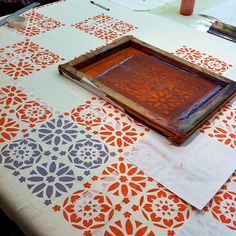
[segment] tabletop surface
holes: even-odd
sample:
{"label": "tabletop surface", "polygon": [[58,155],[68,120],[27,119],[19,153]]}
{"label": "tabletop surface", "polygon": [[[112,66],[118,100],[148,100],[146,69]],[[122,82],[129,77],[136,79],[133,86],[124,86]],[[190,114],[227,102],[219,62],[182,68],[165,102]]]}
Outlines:
{"label": "tabletop surface", "polygon": [[[25,13],[27,20],[27,26],[16,30],[4,25],[0,29],[0,206],[22,229],[26,235],[52,236],[57,235],[122,235],[211,236],[230,236],[236,234],[236,176],[235,167],[236,129],[236,98],[232,99],[212,118],[203,125],[193,136],[190,144],[174,147],[159,134],[153,133],[150,129],[59,74],[57,66],[103,46],[124,35],[133,35],[139,39],[220,75],[226,75],[230,71],[235,69],[236,44],[209,34],[200,29],[198,11],[211,7],[213,2],[196,7],[195,15],[184,18],[178,15],[178,1],[174,1],[148,12],[138,12],[127,9],[106,0],[98,0],[99,4],[108,7],[108,11],[92,4],[86,0],[66,0],[36,8]],[[145,158],[156,158],[164,157],[172,165],[156,171],[156,166],[145,167]],[[191,166],[184,172],[173,172],[179,163]],[[205,163],[203,159],[215,164],[215,172]],[[193,173],[200,182],[188,182]],[[166,102],[169,106],[177,100],[171,98]],[[207,173],[215,178],[206,181]],[[196,165],[193,172],[187,172]],[[233,75],[230,79],[236,80]]]}

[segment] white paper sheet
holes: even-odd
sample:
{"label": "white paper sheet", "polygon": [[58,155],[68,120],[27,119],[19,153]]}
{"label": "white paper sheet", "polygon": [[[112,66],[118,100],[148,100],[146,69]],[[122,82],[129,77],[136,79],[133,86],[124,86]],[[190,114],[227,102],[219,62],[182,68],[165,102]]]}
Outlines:
{"label": "white paper sheet", "polygon": [[128,157],[128,160],[137,166],[147,174],[186,201],[201,210],[210,200],[231,175],[236,168],[236,151],[232,148],[227,147],[223,144],[202,134],[196,137],[192,137],[193,141],[191,143],[178,146],[170,145],[166,139],[155,133],[153,132],[146,135],[136,146],[136,147]]}
{"label": "white paper sheet", "polygon": [[226,77],[236,82],[236,66],[235,66],[231,68],[224,73],[224,77]]}
{"label": "white paper sheet", "polygon": [[130,9],[139,11],[150,10],[151,10],[166,3],[174,1],[172,0],[109,0],[112,1],[114,3],[115,3]]}
{"label": "white paper sheet", "polygon": [[202,12],[203,14],[211,16],[216,18],[220,20],[225,23],[236,26],[236,1],[234,0],[225,0],[221,3],[219,4],[214,7],[209,9]]}

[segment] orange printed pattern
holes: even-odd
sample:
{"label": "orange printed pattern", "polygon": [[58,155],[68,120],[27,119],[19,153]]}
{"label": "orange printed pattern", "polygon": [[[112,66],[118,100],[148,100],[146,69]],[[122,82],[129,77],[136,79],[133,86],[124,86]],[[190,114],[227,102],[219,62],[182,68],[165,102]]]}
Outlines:
{"label": "orange printed pattern", "polygon": [[17,29],[18,33],[22,34],[27,37],[32,36],[38,35],[38,34],[47,32],[53,29],[59,28],[60,27],[65,25],[63,24],[58,21],[38,13],[34,10],[33,10],[30,12],[25,14],[28,20],[28,22],[27,26]]}
{"label": "orange printed pattern", "polygon": [[116,19],[110,16],[106,15],[102,13],[102,14],[87,19],[81,22],[79,22],[74,25],[71,25],[78,29],[103,40],[106,42],[113,40],[126,34],[127,33],[137,28],[134,26],[121,20]]}
{"label": "orange printed pattern", "polygon": [[20,130],[19,124],[17,122],[10,118],[6,117],[6,114],[4,114],[0,113],[0,143],[2,143],[6,141],[8,141],[15,137]]}
{"label": "orange printed pattern", "polygon": [[232,67],[232,65],[228,65],[227,63],[223,61],[218,59],[211,56],[206,56],[205,58],[201,59],[201,60],[199,65],[213,72],[217,73],[221,75],[231,67]]}
{"label": "orange printed pattern", "polygon": [[210,55],[208,55],[192,48],[184,46],[182,46],[182,47],[173,52],[173,54],[184,59],[200,66],[211,71],[221,75],[231,67],[232,67],[232,65],[225,62]]}
{"label": "orange printed pattern", "polygon": [[91,130],[92,127],[95,127],[101,125],[104,120],[106,119],[107,113],[106,109],[101,106],[101,104],[99,107],[99,103],[95,103],[91,101],[87,101],[86,104],[81,105],[76,108],[72,109],[72,110],[70,113],[66,113],[64,114],[68,115],[75,121],[80,125],[85,126],[86,131],[87,130]]}
{"label": "orange printed pattern", "polygon": [[27,61],[23,61],[23,59],[20,59],[16,64],[12,63],[10,63],[4,66],[3,68],[3,72],[7,75],[16,79],[16,78],[26,76],[32,74],[35,69],[33,65],[32,65],[28,62]]}
{"label": "orange printed pattern", "polygon": [[16,80],[16,79],[29,76],[35,71],[39,71],[64,59],[53,53],[26,39],[25,41],[14,44],[5,48],[0,48],[1,55],[0,56],[0,68],[7,76],[11,77]]}
{"label": "orange printed pattern", "polygon": [[230,229],[232,230],[236,230],[236,178],[236,170],[231,177],[222,188],[218,192],[205,209],[207,211],[209,211],[214,218],[222,223]]}
{"label": "orange printed pattern", "polygon": [[101,128],[99,132],[95,131],[94,134],[99,134],[102,140],[106,142],[108,144],[115,147],[118,147],[118,151],[121,152],[123,151],[123,148],[127,147],[133,144],[137,141],[138,137],[144,135],[144,133],[138,133],[137,131],[132,125],[125,122],[120,122],[118,121],[114,123],[110,123],[104,124]]}
{"label": "orange printed pattern", "polygon": [[124,158],[119,158],[119,162],[107,167],[105,169],[102,173],[102,177],[101,178],[102,184],[107,190],[109,192],[115,195],[116,196],[124,197],[129,196],[134,196],[142,192],[146,185],[147,178],[141,170],[140,170],[135,166],[130,163],[127,163],[123,162]]}
{"label": "orange printed pattern", "polygon": [[110,199],[102,193],[94,190],[78,190],[70,196],[66,198],[63,204],[63,215],[66,220],[74,227],[80,230],[91,229],[96,229],[104,226],[106,222],[112,219],[114,213],[114,209],[112,203]]}
{"label": "orange printed pattern", "polygon": [[206,122],[203,126],[201,130],[201,132],[206,134],[210,137],[215,139],[220,142],[234,149],[236,148],[236,106],[233,104],[228,103],[228,104],[223,107],[217,114],[216,116],[209,121]]}
{"label": "orange printed pattern", "polygon": [[[123,220],[119,220],[114,223],[115,224],[109,225],[109,229],[105,231],[104,236],[129,236],[127,235],[136,236],[155,236],[155,234],[145,225],[143,225],[143,223],[139,221],[133,221],[128,218],[128,219]],[[126,215],[126,217],[129,217],[127,214]]]}
{"label": "orange printed pattern", "polygon": [[192,48],[189,48],[185,46],[182,47],[178,49],[174,52],[175,55],[182,58],[186,60],[194,63],[203,57],[204,54],[197,50]]}
{"label": "orange printed pattern", "polygon": [[39,45],[38,45],[34,43],[29,40],[25,40],[27,41],[20,42],[11,46],[6,47],[6,51],[11,49],[13,50],[12,53],[17,53],[17,55],[24,54],[33,54],[39,51],[40,49]]}
{"label": "orange printed pattern", "polygon": [[41,68],[46,68],[47,66],[52,65],[56,62],[58,62],[60,60],[59,56],[58,56],[51,52],[47,50],[39,52],[34,55],[33,55],[31,60],[37,65],[43,67]]}
{"label": "orange printed pattern", "polygon": [[15,86],[8,86],[0,88],[0,104],[6,105],[5,106],[5,108],[9,108],[9,105],[14,105],[23,103],[27,98],[27,95],[20,89],[19,89]]}
{"label": "orange printed pattern", "polygon": [[177,228],[183,225],[186,220],[190,217],[190,213],[191,207],[186,203],[175,195],[162,187],[162,186],[158,184],[157,188],[150,189],[145,196],[140,197],[140,205],[142,208],[142,213],[146,220],[152,222],[155,226],[166,229],[172,229]]}
{"label": "orange printed pattern", "polygon": [[32,124],[39,123],[45,120],[50,118],[52,115],[52,109],[38,102],[34,101],[30,101],[20,106],[16,109],[16,117],[22,121],[28,123]]}

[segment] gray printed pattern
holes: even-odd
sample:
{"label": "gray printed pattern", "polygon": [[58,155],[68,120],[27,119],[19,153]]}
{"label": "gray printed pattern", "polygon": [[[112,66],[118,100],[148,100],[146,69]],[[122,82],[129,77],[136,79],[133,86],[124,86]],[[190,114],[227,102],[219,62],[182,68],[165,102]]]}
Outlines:
{"label": "gray printed pattern", "polygon": [[56,119],[52,119],[42,124],[38,130],[38,134],[41,141],[47,144],[57,146],[66,144],[73,141],[77,136],[78,134],[78,126],[71,121],[66,119],[61,115]]}
{"label": "gray printed pattern", "polygon": [[7,168],[13,170],[20,169],[20,170],[29,168],[30,167],[34,164],[39,162],[42,156],[43,150],[42,146],[38,144],[37,143],[34,139],[29,138],[25,137],[27,138],[20,139],[13,142],[4,146],[1,151],[0,156],[0,163],[1,163]]}
{"label": "gray printed pattern", "polygon": [[46,198],[46,199],[44,203],[48,206],[51,202],[51,198],[55,197],[59,197],[63,194],[68,192],[68,190],[72,188],[74,183],[75,178],[73,170],[68,166],[63,163],[52,161],[51,163],[44,163],[40,165],[37,165],[30,173],[30,177],[29,177],[25,180],[28,188],[30,189],[30,191],[38,197],[42,198]]}
{"label": "gray printed pattern", "polygon": [[107,146],[100,141],[96,139],[92,138],[92,136],[91,135],[87,135],[82,139],[78,140],[75,144],[71,145],[68,150],[68,158],[70,162],[74,164],[77,168],[84,170],[84,175],[87,175],[86,176],[90,174],[90,170],[95,169],[99,167],[103,164],[107,162],[110,156],[115,156],[115,152],[109,152],[109,150]]}
{"label": "gray printed pattern", "polygon": [[90,175],[94,173],[93,170],[103,166],[108,161],[110,157],[114,157],[116,153],[108,149],[106,145],[100,141],[97,135],[90,135],[84,131],[84,127],[76,124],[71,120],[62,115],[58,115],[40,125],[39,124],[22,138],[5,145],[0,151],[0,164],[11,171],[14,176],[18,178],[19,182],[25,185],[33,195],[43,200],[45,205],[50,205],[54,199],[60,197],[69,192],[73,191],[73,187],[76,186]]}

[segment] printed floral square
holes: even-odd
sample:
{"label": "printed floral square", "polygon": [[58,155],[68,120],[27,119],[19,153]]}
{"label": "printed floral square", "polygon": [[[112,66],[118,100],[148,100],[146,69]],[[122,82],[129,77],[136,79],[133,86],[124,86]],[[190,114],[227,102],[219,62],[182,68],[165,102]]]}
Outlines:
{"label": "printed floral square", "polygon": [[111,40],[115,39],[126,34],[127,33],[132,31],[137,28],[132,25],[121,20],[116,19],[110,16],[103,14],[101,14],[85,20],[74,25],[73,26],[82,31],[89,34],[101,39],[107,42]]}
{"label": "printed floral square", "polygon": [[58,21],[38,13],[34,10],[24,15],[27,19],[27,25],[18,29],[17,28],[18,33],[22,34],[27,37],[32,36],[38,35],[38,34],[47,32],[48,31],[64,26],[64,24],[63,24]]}
{"label": "printed floral square", "polygon": [[139,138],[145,134],[144,132],[140,133],[131,123],[116,121],[112,122],[104,123],[102,127],[101,127],[99,131],[95,131],[92,133],[97,134],[98,134],[103,141],[110,146],[117,148],[118,152],[122,153],[124,148],[130,146],[136,142]]}
{"label": "printed floral square", "polygon": [[39,162],[41,158],[43,153],[43,149],[41,145],[37,143],[37,141],[31,138],[25,137],[24,138],[16,140],[10,143],[5,145],[1,150],[0,155],[0,163],[1,163],[7,168],[11,170],[23,170],[29,168],[33,165]]}
{"label": "printed floral square", "polygon": [[206,122],[203,126],[201,130],[201,132],[207,134],[209,137],[217,139],[220,142],[234,149],[236,148],[236,106],[232,104],[229,103],[223,107],[212,119]]}
{"label": "printed floral square", "polygon": [[209,124],[209,126],[203,128],[202,132],[208,135],[209,137],[217,139],[220,142],[234,149],[236,148],[236,125],[224,124],[219,124],[213,125]]}
{"label": "printed floral square", "polygon": [[44,202],[45,206],[51,204],[51,199],[62,196],[63,194],[68,192],[73,186],[75,182],[76,178],[72,169],[67,165],[63,163],[56,161],[47,161],[47,162],[40,164],[35,165],[35,168],[29,173],[29,177],[21,179],[22,182],[26,182],[28,189],[34,194],[38,197],[46,199]]}
{"label": "printed floral square", "polygon": [[103,170],[100,181],[106,190],[108,192],[120,197],[120,199],[124,198],[128,196],[134,196],[138,194],[143,192],[147,182],[147,176],[140,170],[137,167],[130,163],[124,161],[124,158],[120,157],[119,156],[119,161],[118,161],[110,166],[108,166]]}
{"label": "printed floral square", "polygon": [[217,193],[214,197],[204,209],[206,211],[210,212],[213,217],[220,222],[230,229],[235,231],[236,229],[236,213],[235,215],[236,209],[236,203],[235,205],[236,197],[236,170],[231,177],[230,177],[226,183]]}
{"label": "printed floral square", "polygon": [[28,99],[28,95],[24,92],[23,93],[22,89],[18,88],[15,86],[8,86],[0,88],[0,104],[4,106],[5,109],[9,108],[11,105],[11,109],[13,105],[19,105],[23,103],[24,101]]}
{"label": "printed floral square", "polygon": [[201,61],[200,59],[199,65],[207,69],[220,75],[221,75],[231,67],[233,66],[223,61],[218,59],[211,56],[205,56]]}
{"label": "printed floral square", "polygon": [[47,50],[34,43],[27,39],[25,41],[8,46],[5,48],[0,48],[0,70],[7,75],[15,80],[23,77],[28,76],[35,72],[45,68],[58,62],[64,60],[54,53]]}
{"label": "printed floral square", "polygon": [[[159,184],[152,189],[149,189],[146,194],[141,197],[139,201],[139,205],[142,213],[145,219],[150,222],[154,225],[159,228],[166,229],[173,229],[181,227],[190,217],[191,211],[192,211],[192,207],[184,201]],[[174,233],[170,235],[175,235]]]}
{"label": "printed floral square", "polygon": [[204,53],[192,48],[184,46],[182,46],[182,47],[173,52],[173,54],[188,61],[198,65],[202,67],[218,74],[221,75],[231,67],[233,66],[219,59],[205,53]]}
{"label": "printed floral square", "polygon": [[182,47],[178,49],[174,52],[175,55],[182,58],[186,60],[194,63],[196,62],[204,56],[204,54],[199,51],[192,48],[189,48],[185,46]]}
{"label": "printed floral square", "polygon": [[36,101],[27,101],[27,102],[17,107],[16,112],[16,117],[23,122],[29,123],[31,127],[35,125],[34,124],[43,122],[44,121],[48,119],[53,115],[52,110],[51,108],[44,104],[40,103]]}
{"label": "printed floral square", "polygon": [[8,116],[4,113],[0,112],[0,144],[10,140],[14,138],[20,131],[20,127],[18,123],[14,119],[7,117]]}
{"label": "printed floral square", "polygon": [[[79,189],[68,196],[64,201],[62,205],[56,205],[53,207],[54,211],[60,212],[65,220],[72,226],[80,231],[85,230],[84,235],[92,235],[90,230],[102,228],[106,223],[110,221],[114,215],[115,207],[113,203],[109,197],[105,193],[92,189]],[[84,185],[88,188],[90,188],[90,184],[88,183]]]}
{"label": "printed floral square", "polygon": [[84,128],[88,131],[102,124],[103,121],[106,120],[107,114],[108,116],[107,111],[105,105],[104,108],[100,102],[95,99],[96,102],[93,101],[95,100],[90,101],[86,101],[86,103],[78,106],[79,107],[74,108],[69,112],[71,113],[66,112],[65,115],[67,115],[78,124],[85,127]]}
{"label": "printed floral square", "polygon": [[79,133],[79,130],[77,125],[73,122],[71,120],[65,119],[63,115],[59,115],[59,116],[49,120],[45,122],[36,129],[32,131],[37,134],[37,135],[42,143],[49,145],[52,147],[57,147],[61,145],[72,144],[77,137]]}
{"label": "printed floral square", "polygon": [[82,170],[84,175],[86,176],[90,175],[93,170],[98,168],[104,165],[109,159],[109,158],[113,157],[117,154],[116,153],[111,151],[107,146],[106,144],[105,144],[95,137],[92,136],[88,134],[87,135],[83,135],[78,139],[77,139],[76,143],[71,145],[68,150],[67,152],[69,161],[76,167]]}

